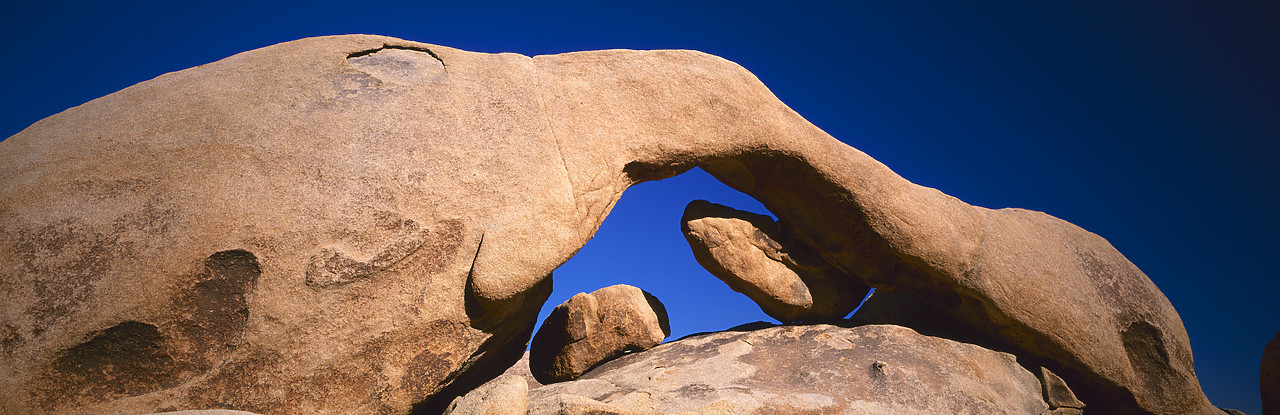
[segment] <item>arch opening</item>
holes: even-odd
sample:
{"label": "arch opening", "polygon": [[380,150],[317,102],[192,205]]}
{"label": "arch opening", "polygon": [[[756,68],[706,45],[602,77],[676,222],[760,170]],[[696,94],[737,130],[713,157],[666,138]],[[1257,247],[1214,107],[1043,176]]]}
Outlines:
{"label": "arch opening", "polygon": [[766,314],[756,303],[712,275],[697,262],[681,230],[681,213],[690,201],[702,199],[765,215],[777,220],[776,216],[757,200],[726,185],[698,167],[673,177],[636,184],[627,189],[591,239],[571,258],[553,272],[553,292],[540,311],[535,333],[553,309],[579,292],[590,292],[615,284],[632,285],[654,294],[665,306],[670,317],[671,331],[668,341],[699,333],[724,330],[755,322],[777,323],[775,319]]}

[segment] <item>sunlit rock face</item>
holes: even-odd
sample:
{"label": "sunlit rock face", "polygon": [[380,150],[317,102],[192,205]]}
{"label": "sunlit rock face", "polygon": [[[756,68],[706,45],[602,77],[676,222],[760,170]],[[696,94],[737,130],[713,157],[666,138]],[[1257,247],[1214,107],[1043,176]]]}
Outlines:
{"label": "sunlit rock face", "polygon": [[550,383],[574,379],[599,364],[627,353],[645,350],[658,345],[671,333],[666,309],[655,296],[636,287],[622,284],[602,288],[590,293],[579,293],[554,308],[532,339],[529,351],[529,363],[532,375],[541,383]]}
{"label": "sunlit rock face", "polygon": [[1090,407],[1106,413],[1213,413],[1196,380],[1187,336],[1175,310],[1146,276],[1098,236],[1040,212],[982,209],[902,179],[885,166],[821,131],[780,102],[748,71],[723,59],[693,51],[600,51],[541,56],[475,53],[386,37],[354,35],[305,39],[264,48],[150,80],[49,117],[0,143],[0,388],[0,409],[7,413],[132,413],[211,408],[268,413],[400,413],[441,409],[454,397],[490,379],[518,358],[550,289],[550,273],[585,244],[627,186],[670,177],[697,166],[759,200],[788,226],[790,239],[848,277],[885,290],[909,292],[921,302],[941,309],[985,341],[1060,374]]}
{"label": "sunlit rock face", "polygon": [[739,210],[701,200],[696,200],[688,204],[681,219],[682,230],[698,262],[712,274],[756,302],[765,313],[782,322],[828,321],[841,319],[856,309],[868,291],[868,287],[822,260],[817,253],[807,251],[804,246],[790,242],[780,225],[767,216]]}
{"label": "sunlit rock face", "polygon": [[1041,381],[1017,363],[1014,356],[963,343],[920,335],[909,329],[890,325],[847,328],[825,325],[775,327],[751,331],[729,331],[690,337],[612,361],[573,381],[543,386],[529,391],[531,414],[555,414],[562,406],[600,406],[605,413],[722,413],[745,414],[801,413],[864,414],[1042,414],[1050,410],[1041,394]]}
{"label": "sunlit rock face", "polygon": [[528,410],[528,383],[521,376],[504,375],[488,382],[460,397],[452,402],[445,412],[446,415],[526,415]]}

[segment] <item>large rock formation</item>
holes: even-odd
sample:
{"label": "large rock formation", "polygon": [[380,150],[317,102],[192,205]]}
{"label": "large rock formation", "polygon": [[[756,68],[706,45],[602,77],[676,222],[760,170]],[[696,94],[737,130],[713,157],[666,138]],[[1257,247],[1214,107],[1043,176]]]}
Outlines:
{"label": "large rock formation", "polygon": [[818,259],[817,254],[804,251],[802,246],[781,243],[784,237],[782,229],[770,217],[739,210],[701,200],[695,200],[687,205],[681,220],[682,230],[698,262],[711,273],[737,291],[746,295],[758,304],[765,313],[783,322],[834,320],[843,318],[857,307],[870,288]]}
{"label": "large rock formation", "polygon": [[9,413],[131,413],[215,407],[266,413],[404,413],[415,407],[434,410],[495,375],[517,358],[550,287],[550,273],[584,245],[628,186],[701,167],[725,183],[758,199],[790,227],[790,237],[843,273],[875,287],[911,293],[1011,351],[1061,375],[1091,408],[1108,413],[1215,414],[1197,384],[1187,335],[1175,310],[1146,276],[1097,235],[1039,212],[982,209],[905,180],[863,153],[830,137],[780,102],[749,71],[722,59],[692,51],[602,51],[531,57],[512,54],[483,54],[377,36],[334,36],[279,44],[155,78],[42,120],[0,144],[0,356],[0,410]]}
{"label": "large rock formation", "polygon": [[579,293],[553,309],[530,343],[529,362],[532,375],[542,384],[574,379],[599,364],[627,353],[649,349],[660,343],[671,333],[666,309],[656,297],[638,288],[627,285],[613,285],[588,293]]}
{"label": "large rock formation", "polygon": [[968,344],[920,335],[904,327],[883,325],[848,328],[826,325],[783,326],[743,332],[727,331],[683,339],[606,363],[574,381],[543,386],[529,391],[530,414],[552,414],[568,404],[595,404],[619,413],[689,413],[762,414],[785,413],[873,414],[998,414],[1039,415],[1048,411],[1039,379],[1017,363],[1014,356]]}

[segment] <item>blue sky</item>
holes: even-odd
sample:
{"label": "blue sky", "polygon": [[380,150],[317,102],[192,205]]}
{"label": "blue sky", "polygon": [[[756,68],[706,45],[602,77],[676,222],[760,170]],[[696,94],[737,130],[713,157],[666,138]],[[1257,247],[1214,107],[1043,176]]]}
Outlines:
{"label": "blue sky", "polygon": [[[214,61],[238,52],[308,36],[354,33],[380,34],[483,52],[515,52],[529,55],[609,48],[701,50],[728,58],[754,72],[781,99],[828,133],[870,154],[909,179],[987,208],[1018,207],[1044,211],[1102,235],[1148,274],[1178,308],[1191,337],[1200,381],[1217,405],[1260,414],[1257,377],[1261,348],[1280,327],[1277,268],[1280,126],[1280,5],[1243,0],[1230,2],[1018,2],[845,2],[841,5],[737,2],[553,3],[525,2],[510,4],[305,2],[262,4],[243,2],[10,2],[0,14],[0,40],[8,54],[0,71],[0,137],[7,137],[39,119],[160,74]],[[671,310],[674,336],[723,328],[768,317],[698,267],[679,233],[678,218],[685,203],[697,197],[763,213],[759,205],[697,171],[667,181],[643,184],[628,191],[594,240],[558,272],[550,308],[574,293],[625,282],[654,292]]]}

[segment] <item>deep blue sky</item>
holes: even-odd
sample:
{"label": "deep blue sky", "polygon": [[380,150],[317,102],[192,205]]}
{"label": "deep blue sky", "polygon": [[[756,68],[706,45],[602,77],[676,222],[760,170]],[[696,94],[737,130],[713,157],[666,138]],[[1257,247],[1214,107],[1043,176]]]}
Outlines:
{"label": "deep blue sky", "polygon": [[[515,52],[530,55],[607,48],[691,48],[723,56],[748,68],[795,110],[834,136],[872,155],[909,179],[987,208],[1020,207],[1048,212],[1104,236],[1147,273],[1177,307],[1191,336],[1200,381],[1217,405],[1260,414],[1257,377],[1261,348],[1280,327],[1277,269],[1280,228],[1276,191],[1280,184],[1280,13],[1276,2],[1242,0],[1227,2],[1075,2],[983,5],[958,2],[882,2],[839,6],[730,2],[696,5],[648,2],[632,5],[523,2],[510,5],[400,4],[301,2],[268,6],[236,2],[21,2],[0,7],[0,40],[7,55],[0,71],[0,137],[7,137],[39,119],[160,74],[214,61],[238,52],[308,36],[355,33],[381,34],[483,52]],[[548,308],[577,292],[626,282],[654,292],[671,309],[674,337],[767,318],[752,304],[698,268],[678,231],[683,204],[697,197],[761,212],[761,207],[697,171],[671,180],[641,185],[629,191],[593,241],[556,274],[556,289]]]}

